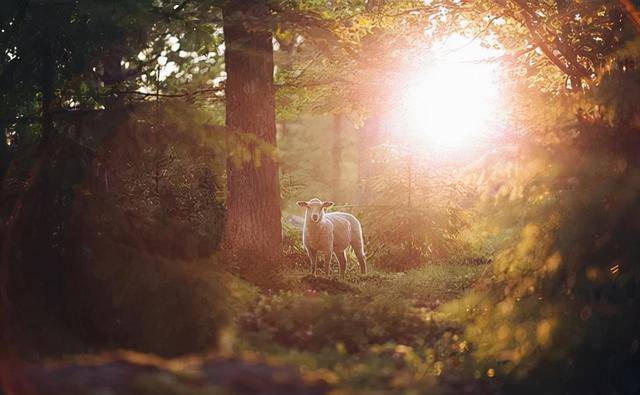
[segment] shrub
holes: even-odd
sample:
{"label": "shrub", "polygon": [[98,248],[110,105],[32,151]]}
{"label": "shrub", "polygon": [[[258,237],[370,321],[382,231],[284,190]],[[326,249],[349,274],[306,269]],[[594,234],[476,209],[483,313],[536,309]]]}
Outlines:
{"label": "shrub", "polygon": [[311,291],[305,296],[288,292],[270,296],[263,296],[254,308],[241,319],[241,328],[247,332],[270,337],[274,341],[284,346],[304,350],[317,351],[326,348],[344,347],[350,353],[366,350],[373,344],[382,344],[392,341],[402,344],[419,346],[435,337],[436,325],[422,318],[406,304],[398,300],[376,299],[368,301],[354,300],[362,296],[351,296],[347,298],[340,295],[327,295]]}
{"label": "shrub", "polygon": [[381,171],[366,182],[371,193],[366,206],[359,214],[363,222],[367,252],[376,267],[391,271],[404,271],[422,266],[427,263],[448,259],[468,248],[460,238],[460,232],[467,227],[467,215],[462,206],[471,193],[467,186],[445,174],[435,174],[423,164],[418,156],[411,154],[400,155],[398,149],[393,146],[385,146],[376,151],[376,163],[381,164]]}
{"label": "shrub", "polygon": [[218,332],[228,321],[228,313],[225,308],[227,293],[210,258],[220,237],[223,221],[222,205],[216,201],[217,181],[211,169],[216,167],[215,152],[202,142],[198,135],[171,123],[164,124],[162,129],[152,129],[144,112],[133,114],[101,145],[92,166],[74,199],[73,214],[69,221],[67,236],[81,247],[81,251],[73,250],[69,260],[75,265],[76,280],[73,288],[81,304],[77,310],[91,342],[169,355],[198,351],[215,346]]}
{"label": "shrub", "polygon": [[221,275],[208,260],[197,263],[153,256],[130,247],[116,244],[104,235],[98,238],[100,245],[86,251],[76,278],[79,284],[71,294],[77,298],[77,304],[74,308],[84,328],[88,343],[100,347],[121,347],[168,356],[173,356],[191,352],[198,352],[216,347],[220,330],[229,323],[230,312],[225,307],[228,299],[227,292],[220,279]]}
{"label": "shrub", "polygon": [[218,183],[212,171],[219,163],[214,151],[196,131],[168,121],[154,129],[144,105],[131,111],[112,110],[85,118],[75,126],[59,130],[54,141],[57,149],[33,190],[24,201],[23,215],[14,230],[20,237],[8,254],[11,260],[10,296],[13,308],[11,335],[17,352],[27,357],[85,351],[105,347],[126,347],[168,355],[200,350],[208,346],[214,346],[218,331],[227,323],[226,291],[209,258],[217,245],[224,218],[221,204],[217,201]]}
{"label": "shrub", "polygon": [[[82,210],[91,210],[96,221],[104,222],[103,226],[109,226],[109,218],[103,215],[108,212],[122,212],[128,225],[137,234],[136,241],[141,248],[163,256],[181,259],[195,259],[208,256],[215,250],[221,236],[224,219],[223,203],[216,197],[221,193],[220,181],[215,169],[221,170],[221,161],[213,147],[205,142],[198,129],[193,130],[172,120],[179,115],[175,115],[156,127],[148,120],[151,116],[143,107],[114,129],[98,150],[89,172],[79,192],[91,193],[91,203],[95,208],[85,206]],[[170,116],[172,111],[180,111],[182,107],[174,108],[170,106],[164,109]]]}
{"label": "shrub", "polygon": [[[500,229],[508,236],[499,245],[489,280],[472,295],[448,307],[467,323],[467,335],[477,346],[476,357],[507,379],[513,393],[551,391],[558,393],[635,393],[638,388],[638,343],[640,304],[640,245],[637,238],[640,233],[640,129],[631,114],[637,114],[640,82],[637,67],[626,73],[619,65],[613,65],[611,74],[606,74],[602,86],[586,93],[577,115],[553,120],[547,136],[529,140],[507,158],[501,156],[486,168],[487,185],[484,195],[490,213],[499,212],[496,216],[487,216],[492,227]],[[637,93],[625,99],[624,104],[608,101],[610,85],[624,85],[627,92]]]}
{"label": "shrub", "polygon": [[300,268],[306,270],[308,269],[308,257],[302,242],[302,229],[283,220],[283,250],[284,254],[291,266]]}

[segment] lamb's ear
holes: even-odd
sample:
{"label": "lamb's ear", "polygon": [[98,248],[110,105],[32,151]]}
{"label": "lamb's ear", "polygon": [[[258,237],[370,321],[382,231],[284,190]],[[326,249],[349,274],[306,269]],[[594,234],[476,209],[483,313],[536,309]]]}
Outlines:
{"label": "lamb's ear", "polygon": [[327,208],[332,207],[334,204],[334,202],[330,201],[325,201],[324,203],[323,201],[322,207]]}
{"label": "lamb's ear", "polygon": [[308,202],[304,201],[297,201],[296,203],[298,206],[308,208]]}

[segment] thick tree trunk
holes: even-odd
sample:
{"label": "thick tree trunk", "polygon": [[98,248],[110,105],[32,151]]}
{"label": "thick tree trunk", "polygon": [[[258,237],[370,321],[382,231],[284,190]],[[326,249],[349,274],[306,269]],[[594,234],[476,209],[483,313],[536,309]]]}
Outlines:
{"label": "thick tree trunk", "polygon": [[[228,1],[223,13],[224,20],[226,84],[226,125],[229,133],[245,133],[255,136],[258,140],[276,146],[275,98],[273,82],[274,62],[269,8],[264,1]],[[243,259],[238,263],[242,266],[252,265],[255,258],[261,260],[277,259],[281,253],[282,234],[281,229],[280,193],[278,167],[275,159],[264,155],[254,156],[251,160],[240,164],[230,157],[227,162],[227,216],[223,246]]]}

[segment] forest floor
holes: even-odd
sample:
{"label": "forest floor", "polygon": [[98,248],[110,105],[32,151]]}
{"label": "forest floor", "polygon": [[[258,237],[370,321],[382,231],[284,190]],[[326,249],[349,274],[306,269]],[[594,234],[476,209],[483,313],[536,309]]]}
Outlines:
{"label": "forest floor", "polygon": [[169,360],[143,354],[124,352],[77,358],[53,364],[33,366],[23,369],[23,375],[15,375],[14,387],[30,382],[35,394],[158,394],[162,395],[249,394],[372,394],[495,393],[498,383],[477,370],[471,354],[473,345],[464,338],[464,329],[460,323],[450,321],[440,307],[458,297],[475,284],[485,271],[485,265],[433,265],[404,273],[373,272],[364,276],[357,274],[354,266],[343,282],[335,277],[312,276],[298,271],[289,273],[286,278],[287,289],[275,292],[262,290],[234,277],[229,283],[236,315],[234,333],[222,339],[222,353]]}
{"label": "forest floor", "polygon": [[[483,372],[474,371],[476,365],[471,356],[472,345],[465,339],[462,324],[451,321],[441,307],[463,295],[485,274],[486,265],[438,264],[402,273],[373,272],[364,276],[358,274],[356,265],[352,266],[343,282],[336,277],[314,276],[299,272],[291,273],[288,278],[289,290],[271,294],[263,293],[245,307],[244,312],[239,318],[235,351],[299,367],[302,372],[310,372],[344,393],[494,393],[494,380],[489,380]],[[254,299],[245,295],[241,299],[247,301]]]}

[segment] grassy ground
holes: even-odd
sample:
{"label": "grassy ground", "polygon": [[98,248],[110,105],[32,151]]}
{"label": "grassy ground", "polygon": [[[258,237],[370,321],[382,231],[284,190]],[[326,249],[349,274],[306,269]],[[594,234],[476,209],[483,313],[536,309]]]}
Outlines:
{"label": "grassy ground", "polygon": [[441,304],[459,297],[477,281],[485,269],[482,265],[434,265],[404,273],[373,272],[365,276],[357,274],[354,267],[343,282],[336,277],[312,276],[302,272],[289,273],[287,277],[288,290],[277,292],[258,292],[250,287],[239,285],[234,286],[238,305],[236,353],[298,366],[303,373],[318,376],[337,388],[335,393],[491,393],[495,391],[494,383],[482,372],[476,371],[470,355],[472,346],[462,337],[463,329],[448,320],[438,309]]}
{"label": "grassy ground", "polygon": [[[404,273],[373,272],[365,276],[350,271],[344,282],[335,277],[313,277],[302,271],[288,273],[284,281],[285,289],[276,292],[257,288],[229,273],[221,273],[233,296],[229,308],[234,311],[235,336],[222,336],[221,349],[213,354],[199,354],[177,359],[164,359],[153,355],[130,352],[113,352],[100,355],[82,355],[43,364],[6,366],[0,370],[0,382],[8,386],[10,393],[61,395],[69,394],[88,395],[98,393],[188,395],[277,395],[416,394],[494,394],[499,392],[499,383],[486,372],[481,372],[472,357],[473,345],[463,337],[463,328],[447,319],[439,306],[460,296],[480,278],[486,267],[471,265],[435,265]],[[23,390],[28,382],[29,392]]]}

